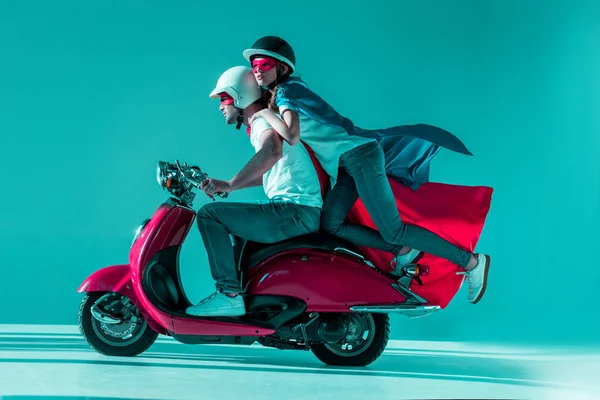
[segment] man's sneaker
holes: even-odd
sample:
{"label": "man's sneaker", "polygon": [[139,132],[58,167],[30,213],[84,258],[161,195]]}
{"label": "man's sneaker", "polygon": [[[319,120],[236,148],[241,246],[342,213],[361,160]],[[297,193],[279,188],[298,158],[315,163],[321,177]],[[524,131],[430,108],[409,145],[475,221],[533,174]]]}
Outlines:
{"label": "man's sneaker", "polygon": [[219,292],[215,292],[210,296],[204,299],[199,303],[197,305],[188,307],[186,311],[187,314],[195,316],[216,317],[237,317],[245,315],[246,312],[243,298],[239,294],[235,297],[231,297]]}
{"label": "man's sneaker", "polygon": [[470,302],[474,304],[480,301],[484,294],[487,286],[487,278],[491,259],[489,255],[479,254],[477,256],[478,263],[472,270],[468,271],[457,272],[458,275],[466,275],[468,282],[468,297]]}
{"label": "man's sneaker", "polygon": [[396,255],[390,263],[392,267],[396,269],[397,273],[402,268],[408,265],[417,263],[421,259],[424,254],[421,250],[411,249],[405,254],[401,255]]}

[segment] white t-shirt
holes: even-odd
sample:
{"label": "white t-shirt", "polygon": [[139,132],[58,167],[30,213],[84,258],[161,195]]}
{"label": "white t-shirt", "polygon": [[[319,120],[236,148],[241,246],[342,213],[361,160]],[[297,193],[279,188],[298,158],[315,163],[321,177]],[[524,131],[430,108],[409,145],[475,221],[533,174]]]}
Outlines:
{"label": "white t-shirt", "polygon": [[[287,201],[302,205],[321,208],[323,204],[319,179],[314,165],[306,148],[301,143],[291,146],[284,140],[282,149],[283,155],[272,168],[263,175],[263,185],[265,193],[270,200]],[[264,118],[257,118],[252,122],[250,139],[257,153],[261,148],[261,137],[264,132],[271,127]]]}
{"label": "white t-shirt", "polygon": [[[302,113],[298,113],[300,130],[300,139],[308,144],[314,152],[315,156],[321,164],[323,168],[332,179],[333,181],[337,180],[339,164],[339,159],[341,155],[359,146],[376,140],[355,135],[351,135],[342,129],[322,124],[314,120],[309,118]],[[280,113],[283,119],[283,112],[288,108],[285,106],[280,107]]]}

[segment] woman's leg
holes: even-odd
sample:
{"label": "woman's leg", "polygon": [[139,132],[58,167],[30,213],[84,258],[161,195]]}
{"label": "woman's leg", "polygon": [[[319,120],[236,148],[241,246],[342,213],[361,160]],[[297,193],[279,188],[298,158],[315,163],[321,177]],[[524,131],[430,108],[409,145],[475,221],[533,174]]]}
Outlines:
{"label": "woman's leg", "polygon": [[367,226],[352,223],[347,220],[347,216],[359,197],[354,180],[343,168],[339,168],[337,181],[334,187],[330,190],[325,199],[322,211],[321,228],[328,233],[346,240],[358,246],[364,246],[378,249],[395,254],[398,254],[401,245],[394,245],[385,241],[377,231]]}
{"label": "woman's leg", "polygon": [[404,245],[448,260],[466,269],[472,264],[472,254],[459,248],[430,231],[414,225],[405,225],[401,220],[392,190],[389,184],[385,169],[383,150],[377,143],[373,142],[359,147],[341,156],[340,164],[354,179],[356,190],[383,238],[386,242],[399,247]]}
{"label": "woman's leg", "polygon": [[[468,281],[469,292],[468,299],[475,305],[482,297],[486,288],[490,257],[481,253],[476,256],[453,245],[434,233],[414,225],[405,225],[401,220],[385,169],[383,149],[376,143],[361,146],[343,155],[340,159],[340,174],[336,183],[326,198],[323,209],[322,228],[330,233],[343,238],[357,245],[376,248],[396,254],[397,266],[409,262],[416,256],[412,251],[402,255],[406,246],[446,259],[465,269]],[[364,204],[379,232],[368,227],[348,222],[346,217],[359,196]]]}

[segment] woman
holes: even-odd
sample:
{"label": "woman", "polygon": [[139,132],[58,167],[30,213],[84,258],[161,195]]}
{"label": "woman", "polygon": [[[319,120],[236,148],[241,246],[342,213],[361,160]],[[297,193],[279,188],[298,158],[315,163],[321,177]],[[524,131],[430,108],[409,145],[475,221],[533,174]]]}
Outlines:
{"label": "woman", "polygon": [[[474,303],[479,301],[485,289],[490,257],[482,254],[476,256],[455,246],[437,235],[416,225],[405,225],[401,220],[388,179],[389,174],[413,189],[428,180],[430,159],[443,147],[466,154],[471,154],[461,142],[451,134],[440,129],[423,125],[396,127],[380,130],[365,130],[357,127],[348,119],[339,114],[316,94],[299,78],[291,76],[295,68],[295,55],[290,45],[280,37],[269,36],[259,39],[250,49],[244,50],[244,57],[250,62],[258,84],[270,91],[269,107],[254,115],[266,119],[291,146],[301,140],[311,147],[316,157],[335,183],[325,200],[323,208],[322,228],[326,231],[360,246],[372,247],[393,253],[396,269],[417,261],[424,252],[449,260],[466,270],[469,283],[469,300]],[[349,223],[346,218],[359,196],[362,200],[378,231],[362,225]],[[389,156],[385,157],[384,148]]]}

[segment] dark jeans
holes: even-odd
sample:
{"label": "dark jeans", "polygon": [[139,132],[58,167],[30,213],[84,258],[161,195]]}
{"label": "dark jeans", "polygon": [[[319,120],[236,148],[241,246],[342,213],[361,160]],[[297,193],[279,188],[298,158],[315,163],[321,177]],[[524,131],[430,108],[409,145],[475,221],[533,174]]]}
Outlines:
{"label": "dark jeans", "polygon": [[[434,233],[414,225],[405,225],[401,220],[385,169],[383,149],[376,143],[367,143],[340,156],[340,167],[337,181],[325,199],[322,215],[322,229],[334,235],[345,239],[357,245],[375,248],[396,254],[402,246],[407,246],[448,260],[464,268],[469,264],[471,254],[455,246]],[[378,231],[362,225],[351,223],[345,218],[360,196]]]}
{"label": "dark jeans", "polygon": [[303,206],[288,202],[214,202],[204,206],[197,212],[197,224],[207,251],[211,272],[217,288],[220,292],[240,292],[241,284],[239,280],[234,249],[231,236],[238,240],[240,239],[265,243],[274,243],[297,236],[317,232],[320,225],[321,209],[314,207]]}

